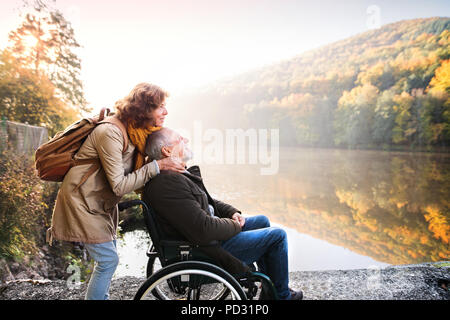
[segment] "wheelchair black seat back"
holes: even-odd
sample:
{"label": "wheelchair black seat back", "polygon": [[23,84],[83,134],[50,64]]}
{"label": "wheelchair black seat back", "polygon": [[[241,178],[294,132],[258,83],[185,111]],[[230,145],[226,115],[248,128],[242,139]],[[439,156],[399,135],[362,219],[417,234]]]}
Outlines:
{"label": "wheelchair black seat back", "polygon": [[[167,238],[160,229],[156,219],[156,213],[152,207],[143,201],[139,200],[132,200],[130,201],[119,203],[119,210],[121,211],[130,207],[139,205],[142,207],[145,226],[150,236],[152,243],[147,252],[147,256],[150,258],[159,258],[162,268],[172,263],[195,259],[199,259],[205,262],[214,263],[211,259],[200,251],[198,246],[183,240],[176,240]],[[147,278],[154,272],[149,273],[149,268],[147,268]]]}
{"label": "wheelchair black seat back", "polygon": [[199,300],[197,299],[218,300],[229,298],[241,300],[257,298],[271,300],[277,299],[276,291],[273,284],[267,276],[257,271],[244,275],[234,276],[216,265],[213,260],[203,253],[198,246],[186,241],[166,239],[158,226],[154,209],[148,204],[140,200],[130,200],[119,204],[119,211],[138,205],[142,207],[145,225],[150,236],[152,242],[147,252],[148,259],[146,274],[147,278],[136,294],[135,299],[150,299],[155,298],[161,300],[187,299]]}

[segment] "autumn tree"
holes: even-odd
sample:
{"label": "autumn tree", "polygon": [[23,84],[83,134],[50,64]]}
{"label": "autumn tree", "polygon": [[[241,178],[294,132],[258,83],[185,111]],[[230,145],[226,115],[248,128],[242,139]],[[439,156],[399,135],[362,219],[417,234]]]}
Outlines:
{"label": "autumn tree", "polygon": [[81,65],[81,61],[76,52],[80,46],[75,37],[74,31],[69,21],[67,21],[61,12],[55,8],[51,8],[50,4],[40,0],[35,0],[31,5],[27,6],[28,12],[24,13],[23,21],[19,27],[15,30],[10,32],[9,37],[10,45],[8,49],[21,65],[26,68],[32,69],[36,75],[45,75],[55,86],[57,94],[64,102],[84,111],[89,111],[83,91],[83,85],[80,77]]}
{"label": "autumn tree", "polygon": [[376,104],[374,112],[375,112],[373,125],[372,128],[372,138],[373,142],[377,145],[388,145],[392,144],[392,130],[395,125],[395,121],[396,113],[394,110],[394,103],[393,99],[396,93],[392,90],[384,90],[378,98]]}
{"label": "autumn tree", "polygon": [[360,145],[368,145],[371,141],[371,130],[375,113],[375,109],[378,93],[378,89],[374,86],[370,84],[364,84],[366,85],[356,87],[349,92],[345,90],[338,104],[338,108],[336,112],[336,116],[334,121],[336,134],[335,137],[335,143],[339,145],[345,145],[353,147]]}
{"label": "autumn tree", "polygon": [[13,121],[48,127],[50,136],[65,127],[73,121],[77,116],[76,110],[67,105],[55,96],[56,89],[54,85],[45,75],[37,74],[32,70],[22,67],[8,51],[2,51],[0,57],[0,117]]}
{"label": "autumn tree", "polygon": [[430,85],[430,90],[434,92],[440,92],[438,91],[444,92],[448,94],[450,94],[450,60],[446,60],[444,61],[443,61],[440,67],[436,70],[434,78],[431,80]]}

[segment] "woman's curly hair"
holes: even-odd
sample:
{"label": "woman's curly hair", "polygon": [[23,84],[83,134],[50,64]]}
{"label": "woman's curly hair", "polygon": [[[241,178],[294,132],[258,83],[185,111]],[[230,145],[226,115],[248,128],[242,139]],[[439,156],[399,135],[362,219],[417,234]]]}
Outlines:
{"label": "woman's curly hair", "polygon": [[117,111],[118,118],[127,126],[131,123],[136,128],[143,128],[153,124],[152,111],[159,107],[169,95],[166,91],[155,85],[147,83],[140,83],[134,87],[130,93],[124,98],[115,102],[115,108]]}

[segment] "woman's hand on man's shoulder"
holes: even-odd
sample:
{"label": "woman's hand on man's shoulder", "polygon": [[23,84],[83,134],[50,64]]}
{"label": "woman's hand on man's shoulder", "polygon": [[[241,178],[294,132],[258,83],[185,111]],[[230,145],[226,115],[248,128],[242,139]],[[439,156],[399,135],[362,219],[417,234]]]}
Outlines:
{"label": "woman's hand on man's shoulder", "polygon": [[158,165],[160,170],[168,170],[181,173],[186,171],[185,167],[186,167],[185,163],[173,158],[169,157],[162,159],[156,161]]}

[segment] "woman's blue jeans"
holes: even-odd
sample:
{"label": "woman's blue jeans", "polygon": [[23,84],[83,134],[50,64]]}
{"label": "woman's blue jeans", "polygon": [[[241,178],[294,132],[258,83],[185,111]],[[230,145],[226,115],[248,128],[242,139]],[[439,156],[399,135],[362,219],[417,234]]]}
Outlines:
{"label": "woman's blue jeans", "polygon": [[116,245],[116,240],[97,244],[89,244],[85,243],[85,246],[90,256],[95,260],[96,264],[92,273],[86,293],[85,298],[87,300],[108,300],[109,296],[109,289],[111,280],[119,262]]}
{"label": "woman's blue jeans", "polygon": [[248,265],[256,262],[261,272],[269,276],[274,284],[280,299],[290,299],[291,295],[289,290],[288,253],[287,233],[282,229],[275,227],[271,227],[267,217],[261,215],[247,218],[241,232],[228,240],[222,243],[222,247],[229,252],[235,257]]}

